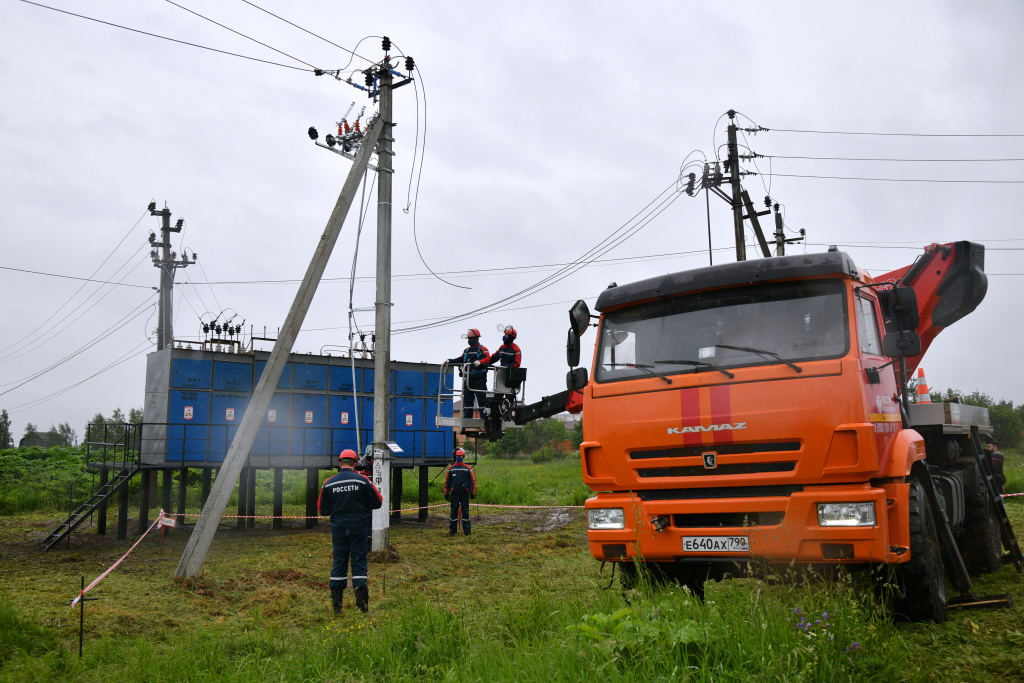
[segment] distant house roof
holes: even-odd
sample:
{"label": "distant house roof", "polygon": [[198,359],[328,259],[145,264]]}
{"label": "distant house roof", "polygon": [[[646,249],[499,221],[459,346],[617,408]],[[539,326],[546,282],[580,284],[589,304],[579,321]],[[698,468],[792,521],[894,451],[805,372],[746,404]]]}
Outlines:
{"label": "distant house roof", "polygon": [[19,442],[19,448],[39,447],[44,448],[58,447],[66,445],[61,435],[53,431],[36,432],[23,437]]}

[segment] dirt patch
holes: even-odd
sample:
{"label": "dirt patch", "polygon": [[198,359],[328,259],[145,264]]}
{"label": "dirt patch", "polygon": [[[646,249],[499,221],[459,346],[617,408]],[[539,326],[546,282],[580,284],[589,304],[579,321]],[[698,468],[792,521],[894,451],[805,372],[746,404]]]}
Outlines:
{"label": "dirt patch", "polygon": [[569,509],[561,509],[552,511],[548,519],[543,523],[533,528],[534,531],[543,532],[548,532],[566,527],[574,520],[575,514],[575,510]]}
{"label": "dirt patch", "polygon": [[279,584],[277,585],[288,584],[299,585],[314,588],[321,588],[324,581],[314,579],[307,574],[293,569],[282,569],[263,572],[260,575],[259,580],[266,583]]}

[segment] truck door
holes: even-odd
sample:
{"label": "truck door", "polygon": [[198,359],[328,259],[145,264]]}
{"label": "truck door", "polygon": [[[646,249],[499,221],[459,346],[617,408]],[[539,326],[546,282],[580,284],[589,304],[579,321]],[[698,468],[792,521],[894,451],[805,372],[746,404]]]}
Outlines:
{"label": "truck door", "polygon": [[865,408],[869,420],[874,426],[879,462],[883,462],[888,453],[892,443],[902,426],[899,405],[896,400],[896,381],[892,365],[878,372],[876,381],[868,370],[882,366],[891,360],[883,355],[880,332],[880,313],[877,298],[869,290],[861,289],[855,292],[855,313],[860,353],[861,377],[864,384]]}

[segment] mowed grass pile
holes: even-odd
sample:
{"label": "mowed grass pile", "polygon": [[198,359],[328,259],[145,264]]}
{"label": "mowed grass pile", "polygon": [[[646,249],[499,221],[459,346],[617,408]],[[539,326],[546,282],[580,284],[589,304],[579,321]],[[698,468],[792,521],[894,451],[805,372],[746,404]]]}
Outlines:
{"label": "mowed grass pile", "polygon": [[[30,514],[0,520],[0,680],[92,681],[105,679],[213,681],[542,680],[846,681],[851,680],[1015,680],[1024,678],[1024,611],[1020,609],[959,612],[943,625],[892,624],[859,576],[794,581],[786,575],[767,580],[743,577],[709,585],[703,604],[678,587],[645,586],[625,594],[588,554],[583,514],[574,512],[567,526],[551,525],[553,511],[517,511],[477,508],[473,536],[447,537],[447,509],[433,510],[427,524],[403,522],[390,531],[398,559],[373,558],[370,565],[371,616],[357,613],[349,590],[343,617],[331,617],[326,581],[331,564],[328,526],[271,531],[268,522],[246,532],[222,527],[198,579],[177,582],[172,575],[189,533],[178,529],[165,538],[163,554],[155,534],[144,541],[90,596],[100,598],[86,606],[85,657],[78,661],[78,612],[67,607],[83,574],[89,582],[134,542],[77,533],[71,546],[42,554],[34,543],[53,520]],[[476,500],[507,504],[570,504],[580,486],[579,460],[536,464],[523,460],[481,460],[476,469],[480,492]],[[977,594],[1013,593],[1024,600],[1024,580],[1006,564],[1002,569],[975,582]],[[1019,535],[1024,531],[1024,502],[1016,497],[1006,504]],[[407,475],[403,500],[415,505],[415,478]],[[439,498],[443,474],[431,486],[431,502]],[[1011,481],[1024,478],[1017,454]]]}

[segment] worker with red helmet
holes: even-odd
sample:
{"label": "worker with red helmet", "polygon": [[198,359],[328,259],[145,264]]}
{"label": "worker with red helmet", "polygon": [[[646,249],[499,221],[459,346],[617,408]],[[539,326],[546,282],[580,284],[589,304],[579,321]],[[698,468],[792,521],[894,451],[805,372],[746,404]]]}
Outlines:
{"label": "worker with red helmet", "polygon": [[344,449],[339,456],[339,472],[328,478],[323,485],[318,500],[318,513],[322,516],[330,516],[332,527],[333,565],[329,582],[335,616],[341,614],[343,593],[347,586],[348,566],[351,559],[352,582],[358,608],[365,613],[368,609],[367,563],[368,541],[372,510],[381,508],[383,499],[381,493],[366,476],[354,470],[358,457],[352,449]]}
{"label": "worker with red helmet", "polygon": [[449,530],[449,535],[455,535],[458,529],[460,508],[464,535],[468,536],[471,532],[471,524],[469,516],[469,500],[476,496],[476,485],[475,476],[472,469],[464,463],[465,452],[461,447],[455,449],[454,456],[455,462],[448,467],[444,488],[444,494],[451,504],[451,512]]}
{"label": "worker with red helmet", "polygon": [[517,331],[510,325],[504,328],[502,341],[502,345],[498,348],[496,352],[487,358],[474,363],[474,367],[478,367],[482,365],[493,365],[496,361],[503,367],[520,367],[521,363],[521,349],[513,342],[517,337]]}
{"label": "worker with red helmet", "polygon": [[490,357],[486,347],[479,343],[480,331],[476,328],[470,328],[464,336],[470,345],[460,355],[445,362],[460,365],[460,374],[462,373],[461,366],[469,365],[468,377],[464,378],[462,413],[464,417],[475,417],[474,406],[479,406],[482,417],[486,406],[486,369],[480,366],[478,362]]}

